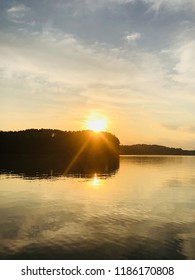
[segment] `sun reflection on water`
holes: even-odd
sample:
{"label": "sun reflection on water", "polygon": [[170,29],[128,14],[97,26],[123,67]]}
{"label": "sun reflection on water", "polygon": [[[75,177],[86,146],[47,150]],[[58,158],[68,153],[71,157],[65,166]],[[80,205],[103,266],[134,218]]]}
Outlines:
{"label": "sun reflection on water", "polygon": [[100,179],[98,178],[96,173],[95,173],[93,178],[92,181],[92,186],[95,187],[99,187],[100,185]]}

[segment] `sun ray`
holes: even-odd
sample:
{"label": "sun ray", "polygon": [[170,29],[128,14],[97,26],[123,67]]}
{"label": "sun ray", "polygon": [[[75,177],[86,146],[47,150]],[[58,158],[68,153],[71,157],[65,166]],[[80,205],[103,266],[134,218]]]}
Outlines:
{"label": "sun ray", "polygon": [[63,175],[64,174],[68,174],[68,173],[77,161],[84,150],[87,146],[90,141],[90,137],[81,147],[80,149],[71,161],[64,171]]}
{"label": "sun ray", "polygon": [[118,150],[117,150],[115,145],[110,141],[101,133],[100,136],[103,140],[107,146],[112,152],[114,154],[117,156],[118,156]]}

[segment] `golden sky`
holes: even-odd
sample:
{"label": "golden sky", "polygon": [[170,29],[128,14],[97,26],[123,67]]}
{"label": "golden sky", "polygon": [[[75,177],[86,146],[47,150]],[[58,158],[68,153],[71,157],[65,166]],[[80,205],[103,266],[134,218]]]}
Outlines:
{"label": "golden sky", "polygon": [[155,144],[191,149],[195,148],[195,78],[195,43],[194,29],[195,19],[195,6],[193,0],[158,0],[99,0],[95,1],[89,0],[23,1],[2,0],[0,6],[0,130],[18,130],[30,128],[52,128],[64,130],[80,130],[86,128],[86,121],[95,115],[100,119],[106,120],[106,130],[116,135],[120,140],[122,144],[134,144],[138,143]]}

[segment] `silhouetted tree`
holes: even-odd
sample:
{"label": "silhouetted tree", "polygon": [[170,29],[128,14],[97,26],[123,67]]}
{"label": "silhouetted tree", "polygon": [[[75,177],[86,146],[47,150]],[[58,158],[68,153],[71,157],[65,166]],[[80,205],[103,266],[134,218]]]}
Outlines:
{"label": "silhouetted tree", "polygon": [[180,149],[182,148],[171,148],[163,146],[157,145],[138,144],[136,145],[121,145],[120,148],[120,154],[125,155],[195,155],[195,151],[185,150]]}
{"label": "silhouetted tree", "polygon": [[28,130],[12,132],[0,132],[0,156],[10,163],[16,162],[20,159],[27,161],[25,162],[36,160],[42,158],[54,161],[54,160],[59,159],[64,163],[64,172],[70,172],[75,169],[84,171],[97,170],[104,170],[117,168],[119,161],[119,141],[117,137],[107,132],[94,133],[93,131],[64,131],[48,129],[30,129]]}

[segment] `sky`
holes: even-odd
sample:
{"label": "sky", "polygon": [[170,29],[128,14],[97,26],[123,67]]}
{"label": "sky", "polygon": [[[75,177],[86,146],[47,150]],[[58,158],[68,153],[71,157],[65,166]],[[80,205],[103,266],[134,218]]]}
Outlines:
{"label": "sky", "polygon": [[64,130],[84,130],[86,121],[92,114],[107,120],[107,130],[117,136],[122,144],[156,144],[187,149],[195,149],[195,7],[195,0],[189,0],[51,0],[0,0],[0,130],[6,131],[33,128],[52,128]]}

